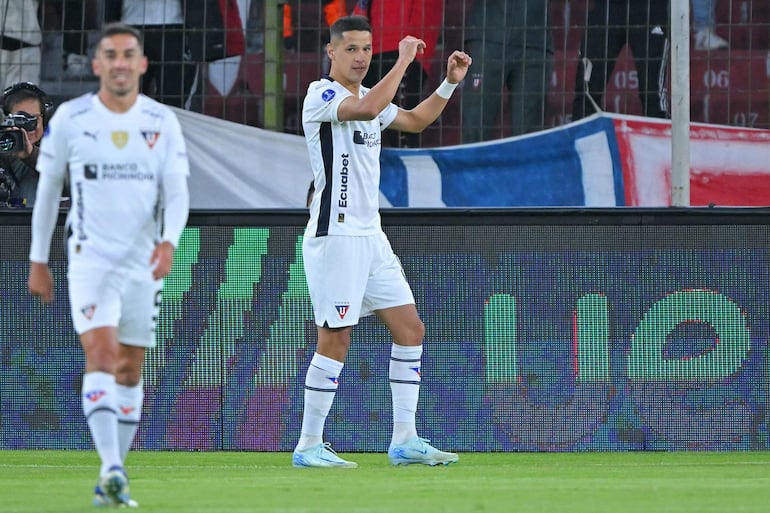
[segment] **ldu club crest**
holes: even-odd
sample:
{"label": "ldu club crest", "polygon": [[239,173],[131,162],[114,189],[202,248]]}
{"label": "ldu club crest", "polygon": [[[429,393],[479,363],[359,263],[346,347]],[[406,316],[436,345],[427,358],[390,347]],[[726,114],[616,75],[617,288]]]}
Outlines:
{"label": "ldu club crest", "polygon": [[111,138],[113,143],[117,148],[121,149],[126,146],[127,142],[128,142],[129,136],[128,132],[124,131],[113,131],[111,134]]}

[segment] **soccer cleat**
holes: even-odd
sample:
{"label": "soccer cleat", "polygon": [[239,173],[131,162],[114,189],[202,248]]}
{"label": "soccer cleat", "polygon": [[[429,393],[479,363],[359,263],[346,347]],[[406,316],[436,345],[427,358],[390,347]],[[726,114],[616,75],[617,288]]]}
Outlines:
{"label": "soccer cleat", "polygon": [[348,461],[341,459],[331,447],[330,442],[319,444],[303,450],[295,450],[293,454],[292,463],[294,467],[325,468],[354,468],[358,467],[357,463]]}
{"label": "soccer cleat", "polygon": [[99,507],[128,507],[133,508],[138,507],[138,503],[136,501],[129,499],[129,502],[125,504],[117,504],[105,494],[98,483],[94,490],[93,505]]}
{"label": "soccer cleat", "polygon": [[421,464],[433,466],[438,465],[447,465],[451,463],[455,463],[459,460],[459,456],[454,453],[441,451],[428,444],[429,440],[416,436],[401,444],[395,444],[391,443],[388,452],[388,458],[391,464],[395,466],[402,465],[417,464]]}
{"label": "soccer cleat", "polygon": [[122,467],[116,466],[112,466],[105,475],[101,477],[99,483],[96,487],[93,503],[98,506],[131,507],[136,507],[139,505],[130,498],[128,478]]}

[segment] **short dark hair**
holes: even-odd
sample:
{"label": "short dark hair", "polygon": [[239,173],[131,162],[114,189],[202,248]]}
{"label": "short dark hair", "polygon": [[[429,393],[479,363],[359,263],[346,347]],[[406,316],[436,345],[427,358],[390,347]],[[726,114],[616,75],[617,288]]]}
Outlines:
{"label": "short dark hair", "polygon": [[358,15],[350,15],[338,18],[330,27],[330,37],[332,41],[342,38],[345,31],[365,31],[370,32],[372,31],[371,26],[366,17]]}
{"label": "short dark hair", "polygon": [[28,82],[20,82],[10,86],[4,90],[2,98],[2,110],[7,114],[13,113],[16,105],[26,100],[36,100],[40,106],[40,111],[43,117],[44,124],[46,123],[49,114],[53,107],[53,105],[47,94],[35,84]]}
{"label": "short dark hair", "polygon": [[[40,104],[40,113],[44,114],[46,110],[47,97],[43,90],[37,87],[23,87],[27,85],[26,81],[10,86],[3,94],[3,109],[8,115],[14,110],[14,106],[26,100],[37,100]],[[28,85],[33,86],[33,84]]]}
{"label": "short dark hair", "polygon": [[99,43],[106,38],[121,34],[130,35],[136,38],[140,48],[143,50],[143,39],[142,32],[138,29],[130,25],[120,22],[112,22],[106,24],[103,26],[98,39]]}

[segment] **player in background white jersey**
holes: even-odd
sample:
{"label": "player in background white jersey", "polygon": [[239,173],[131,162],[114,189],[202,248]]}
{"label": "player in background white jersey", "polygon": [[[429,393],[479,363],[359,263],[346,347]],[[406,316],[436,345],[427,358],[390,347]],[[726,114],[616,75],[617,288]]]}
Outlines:
{"label": "player in background white jersey", "polygon": [[338,19],[331,27],[331,40],[326,50],[331,63],[329,76],[309,85],[303,108],[303,125],[314,174],[315,189],[310,208],[311,217],[306,230],[303,245],[303,260],[318,333],[317,348],[305,378],[304,407],[301,435],[293,454],[293,465],[299,467],[356,467],[356,463],[341,459],[323,439],[323,429],[337,389],[338,381],[350,344],[352,328],[362,316],[374,313],[384,322],[393,337],[389,373],[393,405],[393,433],[387,456],[392,464],[446,464],[458,461],[457,454],[438,450],[417,435],[415,420],[419,392],[422,343],[425,329],[416,309],[413,294],[387,238],[381,228],[378,209],[381,129],[387,128],[414,133],[421,132],[441,114],[458,83],[463,80],[472,60],[465,52],[455,51],[448,57],[446,78],[433,94],[411,110],[403,110],[391,104],[407,67],[425,47],[424,41],[407,35],[400,43],[397,63],[371,90],[361,86],[372,59],[372,37],[370,25],[364,17],[350,16]]}
{"label": "player in background white jersey", "polygon": [[130,496],[124,462],[138,427],[143,401],[141,370],[146,348],[155,345],[155,326],[161,298],[162,279],[171,271],[174,252],[187,219],[189,207],[187,180],[189,169],[184,140],[176,117],[170,109],[138,93],[140,78],[147,68],[140,32],[125,24],[109,24],[104,27],[91,65],[100,82],[99,90],[62,104],[53,116],[42,141],[37,166],[40,176],[32,219],[32,236],[28,290],[46,303],[53,301],[53,279],[47,264],[64,179],[68,173],[72,201],[67,220],[68,286],[72,319],[85,354],[86,366],[82,388],[82,405],[101,463],[93,504],[101,506],[137,506]]}

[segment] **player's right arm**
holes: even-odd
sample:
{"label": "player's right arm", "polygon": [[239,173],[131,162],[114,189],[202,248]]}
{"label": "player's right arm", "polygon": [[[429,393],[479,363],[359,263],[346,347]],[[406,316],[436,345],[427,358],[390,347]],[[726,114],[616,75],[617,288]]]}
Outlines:
{"label": "player's right arm", "polygon": [[341,121],[363,120],[367,121],[375,119],[394,99],[407,68],[415,58],[418,53],[422,53],[426,45],[423,40],[412,36],[407,36],[399,42],[399,56],[393,68],[362,98],[352,96],[345,99],[340,105],[337,112],[337,118]]}
{"label": "player's right arm", "polygon": [[53,299],[53,281],[48,265],[51,239],[55,228],[66,171],[68,156],[67,134],[61,121],[66,115],[66,108],[60,107],[51,120],[41,143],[41,150],[38,159],[37,168],[40,175],[32,217],[32,240],[30,250],[30,270],[28,280],[28,287],[30,294],[41,297],[43,302],[50,303]]}

